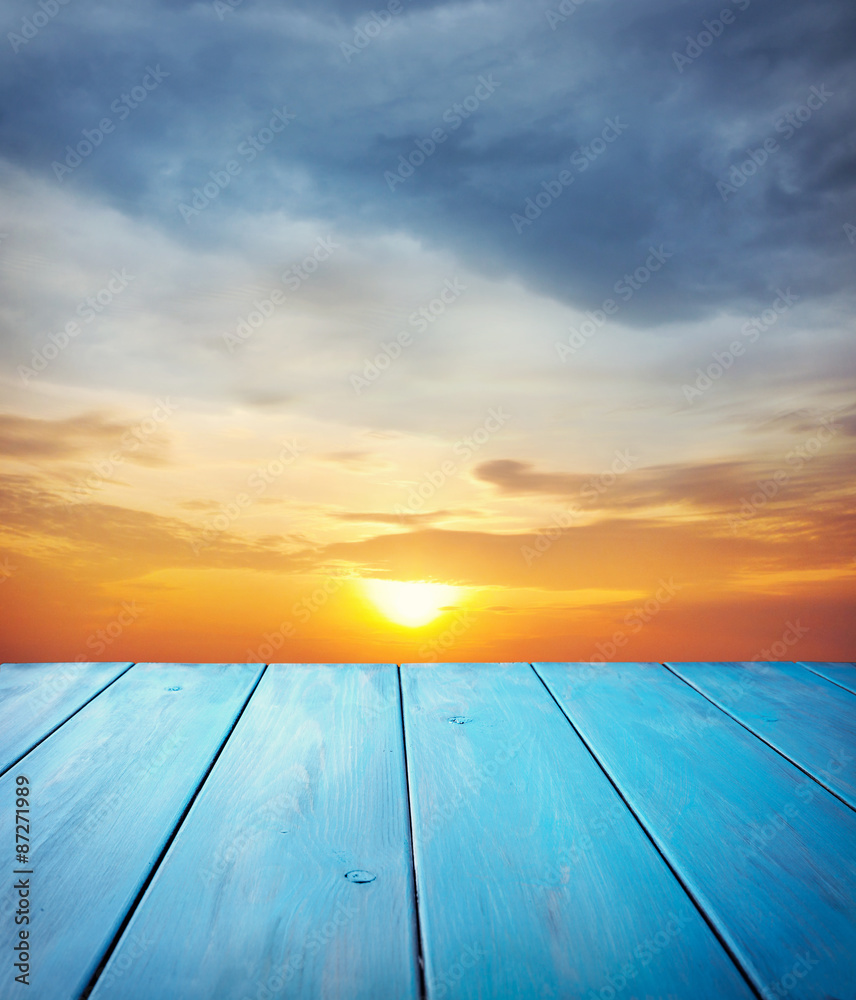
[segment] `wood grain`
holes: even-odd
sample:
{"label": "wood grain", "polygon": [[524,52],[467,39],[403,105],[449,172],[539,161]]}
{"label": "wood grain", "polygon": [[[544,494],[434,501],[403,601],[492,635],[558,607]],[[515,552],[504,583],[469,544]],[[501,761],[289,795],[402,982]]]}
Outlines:
{"label": "wood grain", "polygon": [[706,663],[666,664],[680,677],[856,809],[856,695],[793,663]]}
{"label": "wood grain", "polygon": [[537,670],[659,846],[766,997],[784,984],[788,996],[808,1000],[852,997],[856,973],[856,819],[853,811],[665,668],[659,665],[606,664],[595,669],[565,664],[535,664]]}
{"label": "wood grain", "polygon": [[74,663],[46,663],[4,664],[0,669],[0,775],[88,701],[130,667],[130,663]]}
{"label": "wood grain", "polygon": [[270,665],[92,993],[92,1000],[150,1000],[154,997],[230,1000],[282,997],[315,1000],[416,1000],[419,994],[417,935],[398,678],[394,665]]}
{"label": "wood grain", "polygon": [[[79,711],[0,780],[0,843],[7,845],[7,859],[15,841],[15,815],[6,806],[13,801],[16,775],[29,778],[32,804],[31,821],[32,987],[29,994],[42,1000],[77,1000],[107,949],[246,700],[262,668],[256,665],[224,665],[137,664]],[[25,995],[25,987],[15,983],[11,960],[0,965],[0,996]],[[0,920],[0,953],[9,956],[19,930],[10,918]]]}
{"label": "wood grain", "polygon": [[827,679],[856,694],[856,664],[850,663],[815,662],[801,661],[800,665],[812,672]]}
{"label": "wood grain", "polygon": [[554,998],[671,996],[696,1000],[749,997],[752,991],[531,668],[525,664],[402,666],[404,712],[420,914],[429,998]]}

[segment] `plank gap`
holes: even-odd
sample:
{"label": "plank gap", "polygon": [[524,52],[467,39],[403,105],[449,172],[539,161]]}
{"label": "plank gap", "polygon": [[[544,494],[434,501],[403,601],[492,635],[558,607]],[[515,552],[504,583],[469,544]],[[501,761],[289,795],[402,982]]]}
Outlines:
{"label": "plank gap", "polygon": [[677,867],[670,860],[640,816],[631,805],[616,781],[585,738],[577,728],[538,671],[533,662],[530,667],[592,758],[616,792],[627,809],[634,818],[654,848],[722,947],[753,994],[760,1000],[764,1000],[764,984],[756,983],[751,973],[740,959],[735,950],[691,890]]}
{"label": "plank gap", "polygon": [[12,761],[4,768],[0,769],[0,778],[15,767],[39,746],[77,714],[133,668],[137,663],[129,663],[127,667],[96,691],[85,701],[48,731],[45,735],[31,746],[16,759]]}
{"label": "plank gap", "polygon": [[416,875],[416,860],[414,842],[414,825],[412,809],[413,805],[410,786],[410,774],[408,765],[406,728],[403,698],[403,688],[401,674],[401,664],[396,664],[403,753],[403,760],[407,801],[407,812],[409,831],[411,862],[411,873],[414,895],[414,906],[416,926],[418,975],[419,979],[419,993],[421,1000],[425,1000],[428,996],[425,978],[425,969],[423,939],[420,911],[420,904],[418,886]]}
{"label": "plank gap", "polygon": [[268,667],[265,663],[244,702],[229,728],[225,736],[170,834],[164,846],[147,875],[140,889],[127,911],[112,940],[105,951],[90,980],[79,995],[79,1000],[86,1000],[94,989],[100,976],[120,941],[126,929],[177,835],[189,812],[200,793],[246,709]]}
{"label": "plank gap", "polygon": [[845,661],[839,663],[815,661],[792,661],[809,672],[839,687],[848,692],[856,694],[856,684],[852,688],[837,678],[836,673],[832,670],[824,671],[818,668],[824,666],[830,667],[849,666],[856,666],[856,664],[849,663]]}
{"label": "plank gap", "polygon": [[[674,676],[704,698],[712,705],[738,724],[753,736],[821,787],[827,791],[850,810],[856,812],[853,806],[833,788],[808,770],[798,761],[781,750],[731,712],[724,706],[707,694],[699,687],[664,663],[663,666]],[[824,680],[829,680],[819,675]]]}

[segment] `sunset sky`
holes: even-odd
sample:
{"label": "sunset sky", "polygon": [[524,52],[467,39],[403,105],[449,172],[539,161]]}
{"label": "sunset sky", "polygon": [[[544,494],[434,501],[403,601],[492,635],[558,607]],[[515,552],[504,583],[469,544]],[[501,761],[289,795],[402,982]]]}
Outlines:
{"label": "sunset sky", "polygon": [[1,660],[266,661],[852,659],[854,646],[854,272],[856,268],[856,130],[853,117],[856,10],[851,0],[698,3],[676,0],[392,0],[372,8],[360,0],[141,0],[119,5],[81,0],[13,0],[3,5],[0,132]]}

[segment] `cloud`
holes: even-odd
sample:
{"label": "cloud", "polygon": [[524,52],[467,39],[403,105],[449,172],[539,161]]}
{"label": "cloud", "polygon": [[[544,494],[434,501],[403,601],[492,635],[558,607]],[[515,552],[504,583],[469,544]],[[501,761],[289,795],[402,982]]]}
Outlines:
{"label": "cloud", "polygon": [[786,489],[777,490],[766,512],[798,511],[801,506],[830,494],[846,495],[846,483],[856,467],[856,456],[848,451],[819,454],[812,441],[819,427],[816,423],[790,425],[795,429],[813,432],[809,451],[804,444],[798,444],[777,462],[774,458],[647,467],[615,474],[609,471],[595,475],[588,475],[538,471],[531,462],[503,459],[480,463],[473,471],[474,478],[497,487],[500,493],[512,496],[556,497],[611,511],[640,509],[685,504],[710,512],[736,512],[742,498],[757,491],[759,482],[780,474],[786,475]]}
{"label": "cloud", "polygon": [[[345,565],[356,573],[502,587],[612,595],[648,590],[673,574],[700,602],[688,635],[729,590],[811,591],[822,575],[845,579],[853,538],[854,339],[852,333],[854,247],[843,224],[856,225],[852,0],[723,1],[737,13],[716,39],[687,56],[710,11],[672,0],[591,0],[551,25],[558,3],[512,0],[410,0],[356,52],[342,51],[375,16],[362,0],[244,0],[225,13],[209,1],[145,0],[106,12],[101,0],[74,0],[0,65],[0,382],[8,399],[0,419],[0,455],[14,473],[1,481],[4,540],[57,604],[64,588],[45,583],[60,561],[67,577],[109,584],[163,571],[166,577],[267,581],[276,608],[292,577]],[[211,532],[258,462],[293,436],[303,456],[249,514]],[[169,393],[180,399],[181,417],[121,455],[131,464],[118,491],[108,458],[139,425],[129,406]],[[781,287],[799,299],[729,364],[714,361],[775,300]],[[546,598],[531,613],[490,612],[493,633],[544,629]],[[819,417],[838,413],[837,438],[795,468],[787,456],[815,436]],[[134,277],[87,321],[87,303],[106,288],[113,267]],[[439,317],[429,305],[449,279],[467,288]],[[551,516],[578,502],[585,516],[560,533]],[[682,390],[718,364],[720,372],[692,404]],[[18,30],[27,7],[0,10],[2,34]],[[585,343],[564,359],[555,348],[585,328]],[[484,427],[492,407],[510,415],[496,435]],[[297,115],[281,132],[266,131],[275,111]],[[620,476],[609,468],[617,450],[635,458]],[[753,509],[735,532],[728,523],[746,500]],[[417,496],[428,499],[402,516],[390,512]],[[351,375],[366,372],[372,381],[356,393]],[[60,349],[69,321],[81,329]],[[36,378],[21,375],[41,355]],[[141,79],[160,80],[141,97]]]}
{"label": "cloud", "polygon": [[264,572],[300,572],[312,568],[313,557],[310,551],[296,553],[294,543],[284,536],[266,536],[256,539],[245,538],[227,530],[206,535],[204,530],[184,520],[128,507],[92,502],[69,505],[61,494],[44,488],[38,478],[3,474],[0,478],[0,513],[5,531],[15,540],[27,540],[29,545],[42,550],[46,545],[91,576],[103,579],[136,578],[157,570],[173,568],[224,569],[251,569]]}
{"label": "cloud", "polygon": [[[852,36],[856,20],[850,0],[749,5],[714,43],[680,72],[673,58],[703,26],[693,5],[589,3],[551,32],[544,9],[524,2],[408,4],[360,55],[347,62],[339,46],[367,14],[358,3],[320,4],[289,10],[250,1],[220,20],[208,5],[140,5],[121,19],[102,19],[98,5],[78,0],[64,14],[7,63],[0,84],[8,113],[0,124],[0,139],[11,161],[50,178],[54,161],[105,115],[153,61],[170,76],[117,126],[64,184],[88,190],[184,240],[225,243],[235,214],[269,212],[273,205],[293,216],[322,216],[351,234],[403,230],[489,274],[520,275],[532,288],[583,307],[595,307],[644,259],[650,245],[664,244],[675,254],[669,265],[623,307],[623,320],[639,325],[704,315],[730,304],[763,303],[777,284],[799,278],[806,299],[848,292],[853,262],[839,219],[856,214],[852,180]],[[243,172],[191,230],[176,209],[232,156],[242,161]],[[732,197],[724,202],[715,184],[769,136],[779,139],[779,151]],[[235,151],[284,102],[299,115],[283,136],[251,161]],[[573,183],[518,235],[510,220],[566,167],[575,174]],[[392,192],[383,177],[440,126],[447,138]],[[811,88],[824,84],[833,95],[798,131],[776,130],[781,117],[804,104]],[[604,122],[619,116],[628,127],[606,150],[571,165],[574,152],[597,149]],[[473,94],[481,77],[492,75],[499,87],[464,119],[449,111]],[[9,11],[4,22],[10,31],[18,18]]]}
{"label": "cloud", "polygon": [[472,475],[478,480],[497,486],[501,492],[512,494],[544,494],[554,496],[569,496],[578,494],[586,481],[586,476],[578,474],[536,472],[533,463],[518,460],[504,459],[496,459],[476,465]]}
{"label": "cloud", "polygon": [[[360,570],[368,568],[393,580],[434,580],[468,586],[534,587],[557,590],[615,590],[656,589],[659,578],[674,576],[679,583],[693,581],[694,586],[724,586],[746,566],[775,564],[787,554],[784,544],[756,539],[715,536],[692,524],[664,524],[638,519],[604,522],[570,529],[545,548],[544,554],[527,563],[525,549],[537,554],[542,537],[535,533],[495,534],[467,531],[418,530],[402,535],[383,535],[361,541],[328,544],[317,555],[322,560],[345,560]],[[834,565],[842,560],[835,546],[827,545],[805,554],[808,565]]]}
{"label": "cloud", "polygon": [[392,468],[391,463],[387,460],[373,452],[362,450],[345,450],[317,455],[318,460],[356,473],[372,474],[382,470]]}
{"label": "cloud", "polygon": [[423,524],[430,524],[452,520],[468,520],[482,516],[479,512],[465,509],[455,510],[441,510],[407,514],[391,514],[387,512],[331,512],[329,516],[335,519],[351,523],[371,523],[386,524],[394,526],[417,526]]}
{"label": "cloud", "polygon": [[88,458],[101,458],[106,453],[118,448],[122,450],[123,459],[143,466],[162,466],[168,464],[169,440],[162,430],[146,432],[146,427],[138,422],[117,419],[98,413],[86,413],[64,419],[38,419],[10,414],[0,414],[0,455],[23,460],[55,461]]}

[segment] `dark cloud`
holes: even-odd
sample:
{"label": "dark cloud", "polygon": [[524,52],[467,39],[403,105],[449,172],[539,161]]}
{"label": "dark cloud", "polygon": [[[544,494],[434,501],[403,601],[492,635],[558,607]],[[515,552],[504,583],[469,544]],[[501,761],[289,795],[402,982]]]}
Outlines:
{"label": "dark cloud", "polygon": [[[734,4],[735,22],[681,69],[674,64],[713,13],[694,4],[653,0],[628,5],[609,0],[587,3],[552,31],[542,4],[404,3],[403,12],[349,63],[339,47],[372,12],[358,2],[276,5],[246,1],[221,19],[209,3],[138,4],[122,18],[103,18],[99,4],[76,0],[0,70],[0,91],[6,111],[0,123],[0,144],[7,158],[53,180],[52,162],[106,114],[151,63],[170,74],[63,184],[93,191],[128,213],[153,220],[182,240],[226,241],[233,212],[283,209],[296,216],[327,217],[347,232],[405,230],[430,245],[455,250],[473,267],[492,274],[517,274],[536,289],[590,308],[598,305],[661,244],[674,256],[621,307],[624,322],[655,323],[768,300],[771,289],[798,278],[804,300],[849,291],[852,281],[852,251],[841,235],[841,219],[855,217],[852,77],[856,16],[851,0]],[[284,103],[299,115],[282,136],[243,171],[193,228],[182,221],[176,208]],[[510,220],[567,166],[574,150],[590,145],[616,115],[628,128],[592,161],[537,219],[518,234]],[[715,184],[769,136],[779,140],[779,150],[725,202]],[[439,126],[449,138],[392,192],[383,176]],[[480,77],[492,75],[500,85],[458,129],[443,121],[444,112],[473,93]],[[832,96],[790,135],[776,128],[782,116],[804,104],[813,87],[826,87]],[[22,15],[6,8],[3,31],[13,30]]]}

